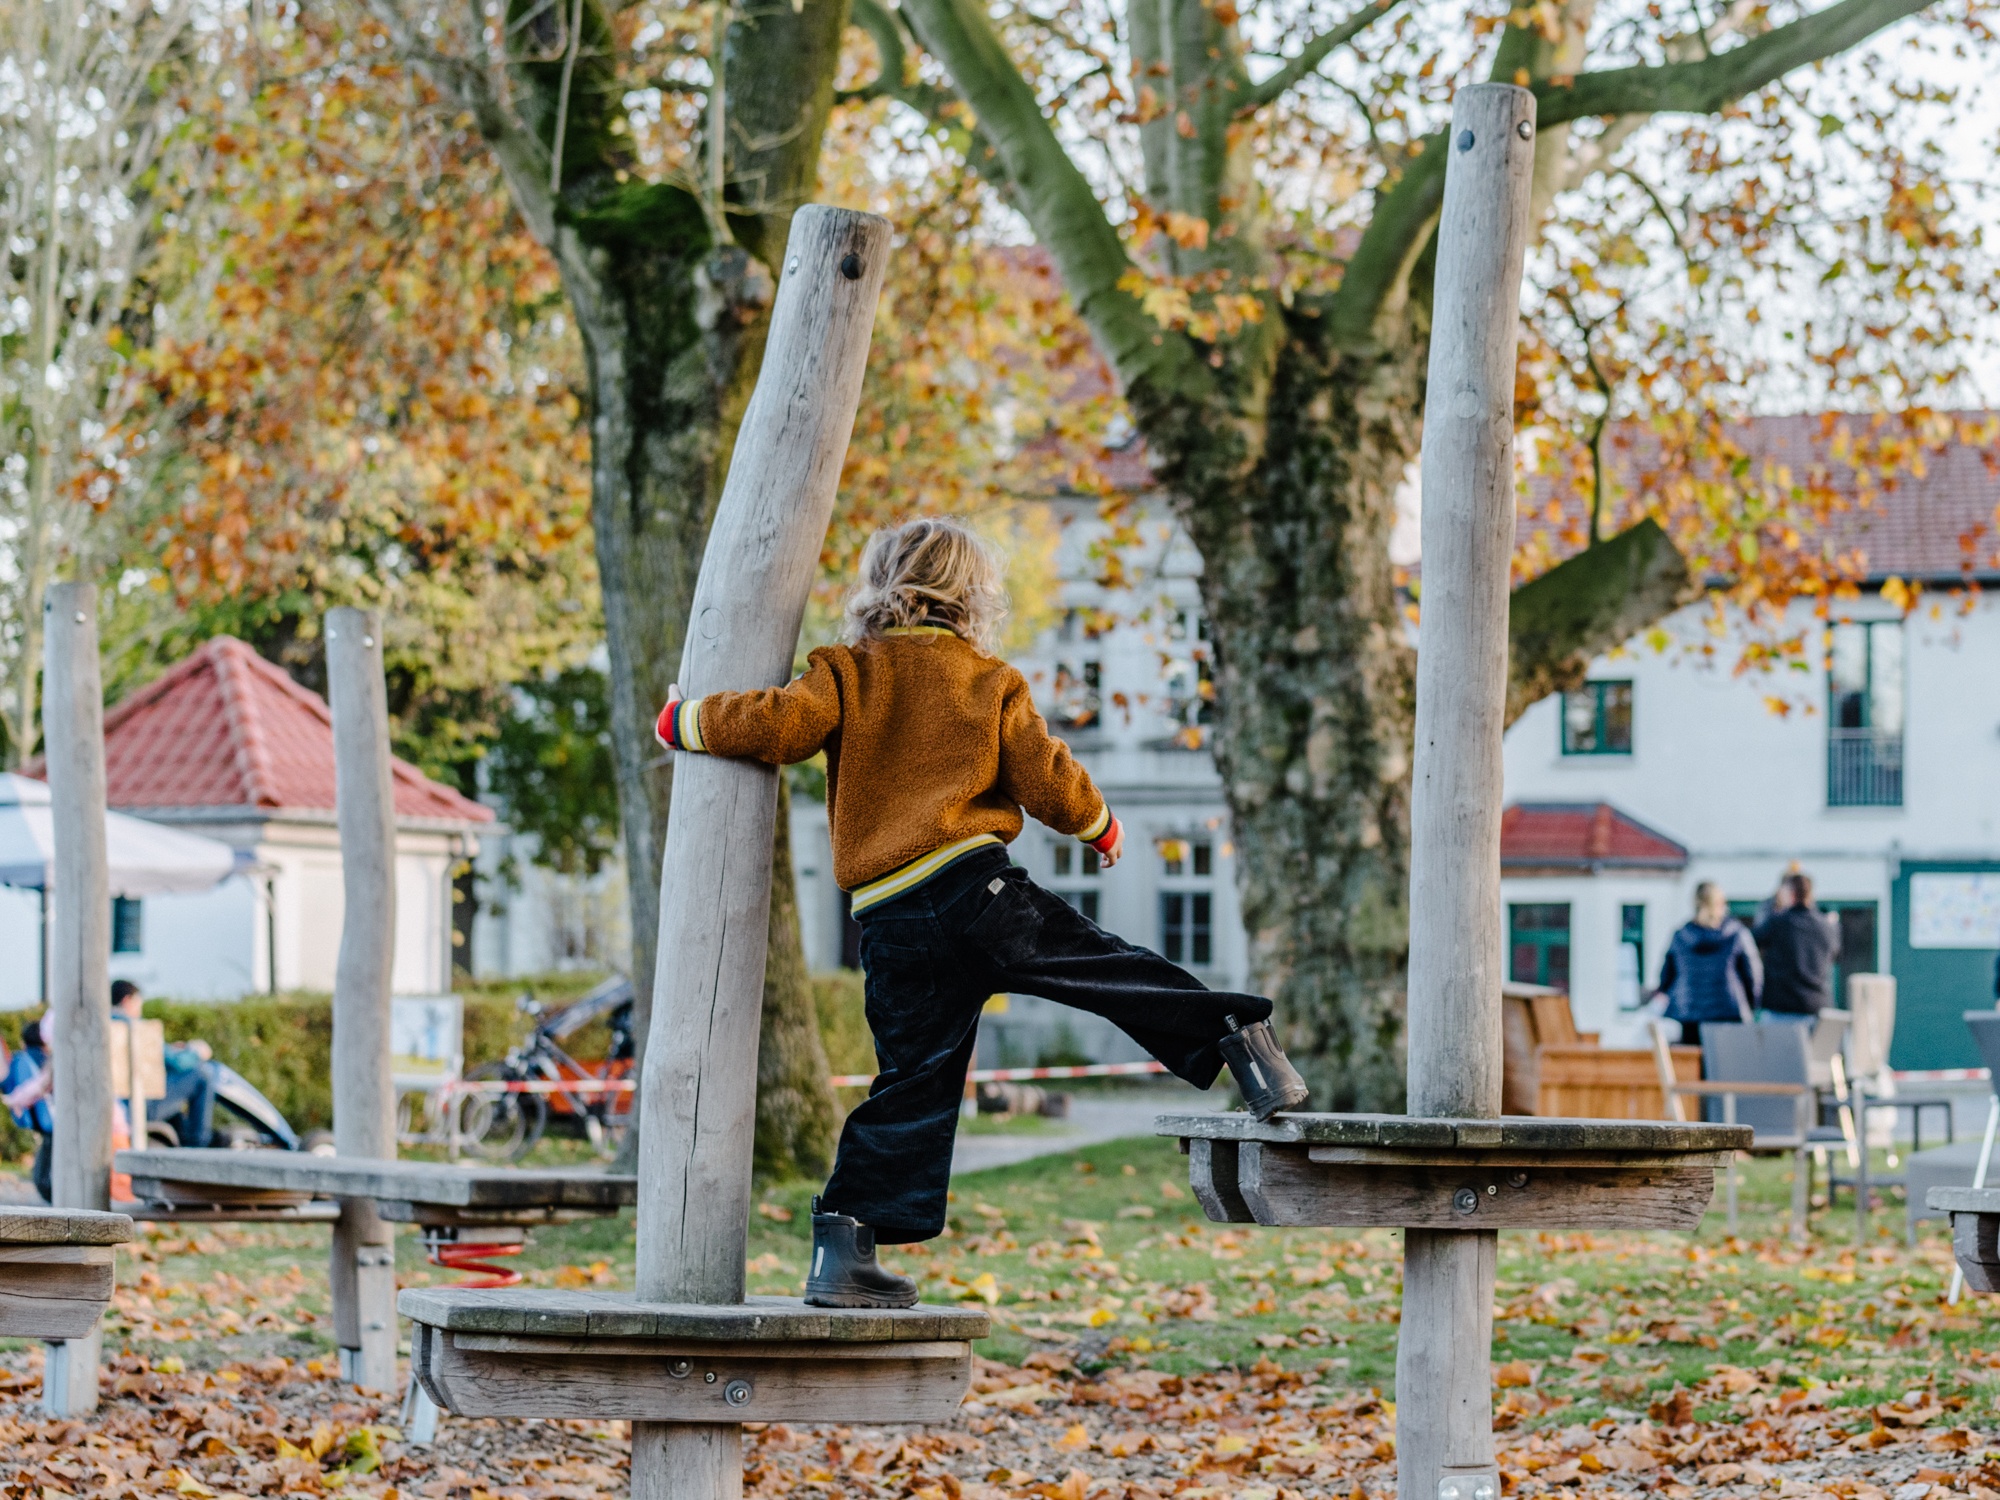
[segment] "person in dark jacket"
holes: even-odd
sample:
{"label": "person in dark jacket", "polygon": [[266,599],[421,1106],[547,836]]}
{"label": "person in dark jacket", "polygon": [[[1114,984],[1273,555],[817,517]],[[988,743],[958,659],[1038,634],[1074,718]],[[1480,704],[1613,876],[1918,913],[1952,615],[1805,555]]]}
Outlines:
{"label": "person in dark jacket", "polygon": [[4,1079],[0,1079],[0,1099],[11,1112],[17,1125],[33,1130],[39,1140],[32,1168],[32,1182],[44,1203],[52,1202],[52,1150],[53,1120],[48,1090],[51,1079],[47,1051],[43,1040],[41,1020],[34,1020],[22,1027],[22,1046],[8,1058]]}
{"label": "person in dark jacket", "polygon": [[1695,917],[1676,932],[1669,946],[1654,993],[1668,996],[1665,1018],[1681,1023],[1683,1045],[1699,1045],[1700,1028],[1705,1022],[1750,1020],[1765,981],[1758,951],[1748,931],[1728,911],[1722,888],[1712,882],[1702,882],[1695,891]]}
{"label": "person in dark jacket", "polygon": [[1812,878],[1795,870],[1781,881],[1772,913],[1757,924],[1754,933],[1766,974],[1762,1008],[1774,1018],[1810,1020],[1833,1003],[1832,974],[1839,947],[1837,920],[1814,905]]}

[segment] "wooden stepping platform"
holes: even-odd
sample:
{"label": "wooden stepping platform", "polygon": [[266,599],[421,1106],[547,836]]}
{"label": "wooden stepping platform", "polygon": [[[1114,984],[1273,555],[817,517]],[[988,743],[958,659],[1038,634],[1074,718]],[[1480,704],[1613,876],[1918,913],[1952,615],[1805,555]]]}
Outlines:
{"label": "wooden stepping platform", "polygon": [[1323,1227],[1610,1229],[1692,1229],[1700,1223],[1714,1192],[1714,1169],[1752,1141],[1749,1126],[1509,1117],[1494,1119],[1439,1119],[1373,1114],[1279,1114],[1266,1123],[1235,1113],[1161,1116],[1155,1133],[1178,1138],[1190,1161],[1190,1185],[1211,1221]]}
{"label": "wooden stepping platform", "polygon": [[468,1417],[599,1418],[678,1423],[731,1423],[747,1421],[938,1422],[951,1418],[970,1383],[970,1342],[990,1332],[985,1310],[921,1305],[910,1309],[822,1309],[793,1298],[753,1297],[734,1305],[642,1303],[623,1293],[412,1288],[399,1294],[398,1310],[413,1321],[412,1370],[426,1392],[443,1409]]}
{"label": "wooden stepping platform", "polygon": [[1954,1255],[1969,1290],[1984,1293],[2000,1292],[2000,1188],[1950,1187],[1931,1188],[1926,1195],[1926,1207],[1949,1215],[1952,1228]]}
{"label": "wooden stepping platform", "polygon": [[141,1215],[183,1218],[228,1218],[232,1209],[250,1215],[308,1206],[316,1200],[371,1199],[385,1220],[442,1225],[534,1224],[610,1215],[636,1201],[636,1179],[596,1172],[565,1172],[488,1168],[264,1150],[196,1149],[154,1149],[117,1152],[114,1169],[130,1175]]}
{"label": "wooden stepping platform", "polygon": [[134,1223],[126,1214],[12,1206],[0,1210],[0,1336],[57,1340],[82,1339],[90,1333],[110,1300],[114,1285],[114,1246],[134,1239]]}

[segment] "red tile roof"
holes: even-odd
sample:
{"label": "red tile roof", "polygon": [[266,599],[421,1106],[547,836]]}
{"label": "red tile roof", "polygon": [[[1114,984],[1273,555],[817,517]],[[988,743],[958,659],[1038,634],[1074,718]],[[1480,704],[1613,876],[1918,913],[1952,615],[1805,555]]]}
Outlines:
{"label": "red tile roof", "polygon": [[1689,862],[1687,848],[1641,823],[1607,803],[1516,803],[1503,810],[1501,840],[1502,869],[1514,870],[1681,869]]}
{"label": "red tile roof", "polygon": [[[198,651],[109,711],[105,720],[108,803],[121,810],[247,809],[331,812],[335,805],[335,775],[330,708],[323,698],[300,685],[242,641],[226,636],[208,640]],[[492,820],[494,813],[399,759],[393,761],[394,806],[399,819],[462,824]]]}
{"label": "red tile roof", "polygon": [[[1807,544],[1829,556],[1851,559],[1862,581],[1878,583],[1890,577],[1933,582],[2000,577],[2000,448],[1994,441],[1994,413],[1960,412],[1912,433],[1897,419],[1832,413],[1760,417],[1729,426],[1725,435],[1751,462],[1740,483],[1753,490],[1778,491],[1795,488],[1830,502],[1824,524],[1801,526]],[[1558,559],[1581,550],[1588,508],[1587,494],[1544,475],[1529,479],[1517,516],[1517,542],[1544,534]],[[1623,529],[1661,483],[1658,439],[1641,425],[1627,424],[1607,434],[1607,463],[1618,516],[1610,529]],[[1845,455],[1857,447],[1882,461],[1856,463]]]}

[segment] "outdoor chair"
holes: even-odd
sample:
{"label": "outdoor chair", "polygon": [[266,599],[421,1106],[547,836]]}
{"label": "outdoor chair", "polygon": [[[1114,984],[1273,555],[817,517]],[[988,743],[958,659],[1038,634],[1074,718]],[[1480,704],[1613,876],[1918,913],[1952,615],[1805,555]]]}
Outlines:
{"label": "outdoor chair", "polygon": [[[1656,1021],[1651,1028],[1662,1091],[1674,1119],[1687,1122],[1684,1098],[1697,1097],[1704,1101],[1704,1118],[1753,1127],[1751,1154],[1793,1154],[1795,1161],[1791,1231],[1795,1239],[1806,1235],[1814,1148],[1845,1143],[1839,1129],[1817,1126],[1817,1091],[1812,1082],[1807,1029],[1792,1023],[1703,1023],[1701,1039],[1704,1079],[1693,1083],[1676,1080],[1664,1025]],[[1733,1156],[1725,1180],[1726,1225],[1733,1234],[1738,1220],[1738,1174]]]}
{"label": "outdoor chair", "polygon": [[[1987,1069],[1992,1090],[1982,1140],[1971,1185],[1975,1189],[1986,1187],[1995,1144],[1996,1128],[2000,1128],[2000,1011],[1964,1012],[1963,1018]],[[1955,1269],[1947,1297],[1948,1303],[1955,1304],[1964,1290],[1963,1270]]]}
{"label": "outdoor chair", "polygon": [[[1943,1110],[1947,1145],[1955,1140],[1951,1099],[1937,1096],[1906,1096],[1871,1091],[1895,1087],[1887,1062],[1894,1022],[1894,982],[1892,976],[1856,975],[1849,982],[1850,1012],[1824,1011],[1815,1028],[1812,1046],[1816,1083],[1831,1096],[1822,1102],[1822,1120],[1830,1108],[1847,1140],[1848,1177],[1829,1167],[1829,1207],[1841,1185],[1856,1189],[1857,1234],[1865,1239],[1872,1189],[1901,1185],[1914,1198],[1907,1172],[1872,1173],[1867,1155],[1870,1116],[1891,1113],[1888,1162],[1891,1170],[1898,1165],[1893,1124],[1895,1112],[1910,1112],[1914,1153],[1921,1150],[1925,1111]],[[1909,1233],[1914,1243],[1914,1214],[1909,1219]]]}

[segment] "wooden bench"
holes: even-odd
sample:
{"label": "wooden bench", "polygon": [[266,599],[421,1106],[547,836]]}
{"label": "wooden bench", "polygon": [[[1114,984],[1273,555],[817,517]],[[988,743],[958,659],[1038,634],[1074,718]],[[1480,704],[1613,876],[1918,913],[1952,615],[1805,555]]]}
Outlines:
{"label": "wooden bench", "polygon": [[[1503,1055],[1503,1113],[1558,1118],[1665,1120],[1677,1118],[1663,1098],[1650,1049],[1600,1047],[1597,1034],[1577,1032],[1568,996],[1563,991],[1511,982],[1503,986],[1502,1013]],[[1672,1048],[1673,1067],[1680,1082],[1696,1082],[1702,1074],[1699,1047]]]}
{"label": "wooden bench", "polygon": [[611,1215],[636,1201],[636,1179],[602,1173],[464,1167],[448,1164],[315,1155],[307,1153],[218,1149],[166,1149],[117,1152],[114,1169],[131,1177],[138,1201],[133,1218],[183,1218],[229,1209],[263,1210],[303,1206],[316,1200],[365,1199],[373,1201],[384,1219],[440,1227],[544,1224]]}
{"label": "wooden bench", "polygon": [[119,1213],[9,1206],[0,1209],[0,1336],[54,1340],[82,1339],[90,1334],[111,1299],[115,1281],[114,1247],[134,1238],[133,1220]]}
{"label": "wooden bench", "polygon": [[[417,1225],[432,1264],[482,1278],[487,1287],[519,1282],[519,1274],[493,1262],[522,1253],[533,1226],[612,1216],[636,1202],[636,1178],[596,1172],[558,1172],[267,1151],[171,1149],[117,1152],[114,1169],[130,1176],[137,1196],[133,1217],[185,1221],[337,1220],[342,1200],[371,1202],[380,1219]],[[393,1331],[394,1253],[387,1245],[357,1251],[358,1275],[340,1275],[338,1254],[332,1279],[336,1328],[345,1320],[387,1339]],[[437,1411],[414,1398],[427,1388],[413,1382],[404,1418],[414,1444],[428,1444],[435,1432]]]}
{"label": "wooden bench", "polygon": [[949,1421],[969,1386],[971,1341],[990,1332],[985,1310],[925,1305],[904,1309],[824,1309],[791,1298],[753,1297],[738,1305],[642,1304],[628,1294],[423,1288],[402,1291],[398,1310],[413,1321],[412,1372],[436,1405],[466,1417],[592,1418],[677,1423],[772,1421],[921,1423]]}
{"label": "wooden bench", "polygon": [[1966,1287],[1978,1293],[2000,1293],[2000,1188],[1974,1187],[1942,1187],[1929,1189],[1925,1204],[1933,1211],[1948,1214],[1952,1228],[1954,1256]]}
{"label": "wooden bench", "polygon": [[1508,1117],[1479,1120],[1301,1113],[1281,1114],[1262,1124],[1245,1114],[1173,1115],[1157,1119],[1156,1134],[1178,1137],[1190,1161],[1190,1185],[1211,1221],[1287,1226],[1453,1229],[1692,1229],[1698,1226],[1714,1193],[1714,1169],[1751,1141],[1748,1126]]}

